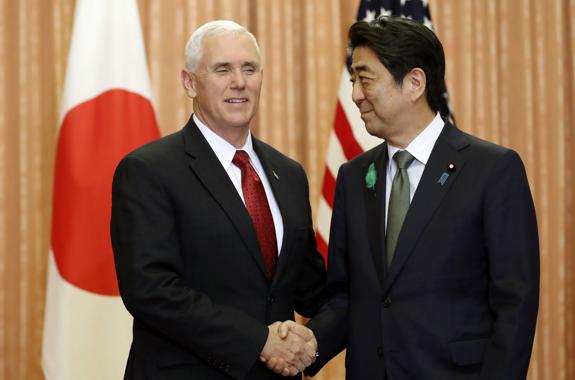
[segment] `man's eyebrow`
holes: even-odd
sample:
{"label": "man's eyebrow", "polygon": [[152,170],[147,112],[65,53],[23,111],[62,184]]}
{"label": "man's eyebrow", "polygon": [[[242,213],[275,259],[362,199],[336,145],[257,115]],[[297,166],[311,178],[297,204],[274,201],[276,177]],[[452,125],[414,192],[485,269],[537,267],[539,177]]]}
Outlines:
{"label": "man's eyebrow", "polygon": [[351,68],[351,72],[354,73],[362,71],[365,71],[370,73],[374,73],[373,70],[371,70],[369,66],[364,64],[359,64],[361,65],[353,66]]}
{"label": "man's eyebrow", "polygon": [[246,61],[242,63],[244,64],[242,65],[250,65],[257,66],[260,64],[256,61]]}
{"label": "man's eyebrow", "polygon": [[214,67],[220,67],[224,66],[228,67],[232,65],[231,64],[230,62],[216,62],[211,66]]}
{"label": "man's eyebrow", "polygon": [[[221,62],[216,62],[211,66],[214,67],[231,67],[234,65],[230,62],[223,61]],[[256,61],[245,61],[240,64],[240,67],[247,66],[259,67],[261,65]]]}

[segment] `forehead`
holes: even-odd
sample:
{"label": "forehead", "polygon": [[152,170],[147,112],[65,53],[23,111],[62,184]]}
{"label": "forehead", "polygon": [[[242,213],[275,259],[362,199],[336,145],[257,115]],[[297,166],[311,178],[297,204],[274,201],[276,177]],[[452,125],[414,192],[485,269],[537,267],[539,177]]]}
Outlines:
{"label": "forehead", "polygon": [[212,64],[217,62],[226,63],[239,63],[252,62],[259,63],[260,59],[255,45],[250,37],[241,33],[225,33],[206,37],[203,42],[203,50],[202,61],[206,64]]}
{"label": "forehead", "polygon": [[373,50],[367,47],[363,46],[359,46],[354,49],[352,55],[352,61],[351,68],[352,72],[364,71],[375,72],[382,69],[384,67]]}

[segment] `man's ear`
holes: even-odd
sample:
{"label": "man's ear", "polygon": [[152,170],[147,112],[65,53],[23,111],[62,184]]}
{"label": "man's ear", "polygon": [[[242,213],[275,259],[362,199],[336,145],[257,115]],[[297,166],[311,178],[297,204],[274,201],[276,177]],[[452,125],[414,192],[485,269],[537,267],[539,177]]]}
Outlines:
{"label": "man's ear", "polygon": [[406,76],[407,83],[404,83],[404,87],[406,85],[409,92],[412,102],[416,102],[423,97],[425,98],[426,82],[426,75],[424,71],[420,68],[416,67],[411,70]]}
{"label": "man's ear", "polygon": [[181,72],[181,77],[182,85],[186,93],[189,97],[193,99],[195,98],[197,93],[196,92],[195,87],[196,85],[194,75],[186,70],[187,69],[183,69]]}

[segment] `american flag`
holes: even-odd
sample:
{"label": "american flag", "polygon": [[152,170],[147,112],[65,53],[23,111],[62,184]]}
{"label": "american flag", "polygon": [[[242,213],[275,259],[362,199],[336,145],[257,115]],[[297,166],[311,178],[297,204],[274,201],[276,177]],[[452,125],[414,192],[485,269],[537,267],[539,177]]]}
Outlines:
{"label": "american flag", "polygon": [[[317,234],[318,248],[324,257],[327,258],[327,243],[329,239],[329,229],[332,211],[337,172],[342,163],[379,144],[381,140],[370,135],[366,132],[358,110],[352,100],[349,68],[351,63],[351,52],[348,48],[347,61],[342,73],[339,90],[334,120],[334,126],[330,135],[320,201],[317,216]],[[429,0],[362,0],[359,7],[357,20],[370,21],[382,15],[407,17],[422,23],[432,29],[431,17],[428,5]],[[441,114],[453,123],[453,118],[449,108],[447,93],[444,93],[444,103],[441,106]]]}

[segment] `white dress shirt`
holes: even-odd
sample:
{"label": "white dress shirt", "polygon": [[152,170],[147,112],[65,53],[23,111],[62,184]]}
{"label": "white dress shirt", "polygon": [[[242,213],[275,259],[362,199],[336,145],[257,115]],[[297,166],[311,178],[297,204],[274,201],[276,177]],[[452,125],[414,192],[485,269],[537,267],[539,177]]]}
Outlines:
{"label": "white dress shirt", "polygon": [[194,113],[193,119],[202,134],[216,155],[222,166],[225,170],[245,205],[242,187],[242,180],[241,171],[237,166],[232,163],[236,150],[244,150],[248,155],[251,164],[262,181],[271,212],[274,224],[278,249],[278,256],[281,250],[283,237],[283,222],[280,210],[272,190],[268,179],[264,171],[261,163],[253,148],[251,132],[248,135],[244,146],[238,149],[218,135],[199,120]]}
{"label": "white dress shirt", "polygon": [[[430,123],[405,149],[415,158],[407,170],[410,184],[410,203],[413,198],[430,155],[437,140],[444,127],[444,122],[438,113]],[[386,174],[386,205],[385,226],[387,230],[387,212],[389,209],[389,203],[390,195],[393,179],[397,171],[397,165],[393,157],[396,152],[401,149],[389,144],[387,146],[389,159]]]}

